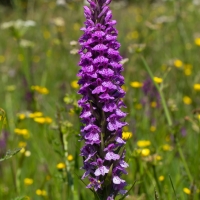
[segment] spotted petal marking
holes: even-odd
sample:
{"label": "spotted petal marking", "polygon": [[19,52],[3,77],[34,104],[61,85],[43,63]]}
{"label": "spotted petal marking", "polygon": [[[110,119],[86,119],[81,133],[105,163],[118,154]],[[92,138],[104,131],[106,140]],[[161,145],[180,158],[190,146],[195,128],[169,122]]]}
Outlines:
{"label": "spotted petal marking", "polygon": [[93,37],[101,38],[105,36],[105,33],[102,31],[96,31],[92,34],[92,38]]}
{"label": "spotted petal marking", "polygon": [[105,157],[106,160],[117,160],[121,157],[119,155],[112,152],[108,152]]}
{"label": "spotted petal marking", "polygon": [[106,88],[111,89],[117,89],[117,86],[113,84],[113,83],[109,81],[106,81],[101,84]]}
{"label": "spotted petal marking", "polygon": [[113,179],[113,183],[116,184],[120,184],[126,182],[124,180],[119,178],[118,176],[114,176]]}
{"label": "spotted petal marking", "polygon": [[95,172],[95,176],[98,176],[103,175],[103,176],[107,173],[109,172],[109,168],[108,170],[105,166],[100,166],[102,167],[97,168]]}
{"label": "spotted petal marking", "polygon": [[107,69],[103,68],[101,71],[100,69],[98,73],[104,76],[109,77],[113,76],[114,75],[114,71],[108,68]]}
{"label": "spotted petal marking", "polygon": [[107,48],[107,46],[103,44],[99,44],[95,46],[91,49],[98,52],[100,52],[105,51]]}
{"label": "spotted petal marking", "polygon": [[108,58],[107,58],[103,56],[98,56],[98,57],[94,59],[94,64],[107,64],[108,62]]}

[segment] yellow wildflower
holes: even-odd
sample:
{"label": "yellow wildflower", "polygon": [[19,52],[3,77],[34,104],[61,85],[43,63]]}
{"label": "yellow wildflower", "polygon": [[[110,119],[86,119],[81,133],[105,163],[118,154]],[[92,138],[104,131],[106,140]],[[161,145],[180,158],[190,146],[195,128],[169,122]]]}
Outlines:
{"label": "yellow wildflower", "polygon": [[136,81],[134,82],[132,82],[130,83],[131,87],[136,88],[141,88],[143,85],[144,84]]}
{"label": "yellow wildflower", "polygon": [[138,110],[142,109],[142,104],[139,103],[135,105],[135,108]]}
{"label": "yellow wildflower", "polygon": [[44,94],[48,94],[49,92],[49,90],[48,89],[44,87],[40,87],[40,89],[38,91],[39,93]]}
{"label": "yellow wildflower", "polygon": [[42,190],[42,196],[47,196],[47,192],[44,190]]}
{"label": "yellow wildflower", "polygon": [[145,157],[150,155],[150,149],[146,148],[141,150],[141,154],[144,158]]}
{"label": "yellow wildflower", "polygon": [[40,124],[44,124],[46,121],[44,117],[37,117],[33,119],[35,120],[34,121]]}
{"label": "yellow wildflower", "polygon": [[155,82],[159,84],[163,82],[163,79],[158,77],[155,77],[153,78],[154,82]]}
{"label": "yellow wildflower", "polygon": [[44,190],[37,189],[36,192],[37,195],[40,196],[47,196],[47,192]]}
{"label": "yellow wildflower", "polygon": [[159,176],[158,180],[159,178],[159,181],[163,181],[165,179],[164,176]]}
{"label": "yellow wildflower", "polygon": [[43,113],[41,112],[33,112],[35,113],[30,113],[29,116],[30,118],[34,118],[43,116]]}
{"label": "yellow wildflower", "polygon": [[26,115],[22,113],[21,113],[17,115],[20,120],[22,120],[26,118]]}
{"label": "yellow wildflower", "polygon": [[150,129],[151,132],[155,132],[156,131],[156,127],[155,126],[151,126]]}
{"label": "yellow wildflower", "polygon": [[2,55],[0,55],[0,63],[4,63],[5,61],[5,57]]}
{"label": "yellow wildflower", "polygon": [[32,185],[33,183],[33,179],[27,178],[24,179],[24,184],[28,186],[28,185]]}
{"label": "yellow wildflower", "polygon": [[162,149],[165,151],[171,151],[172,150],[172,146],[168,145],[170,144],[166,144],[162,146]]}
{"label": "yellow wildflower", "polygon": [[34,121],[40,124],[44,124],[45,123],[49,124],[52,123],[52,119],[49,117],[36,117],[35,116]]}
{"label": "yellow wildflower", "polygon": [[195,44],[198,46],[200,46],[200,38],[195,38]]}
{"label": "yellow wildflower", "polygon": [[130,132],[123,132],[122,135],[122,139],[125,140],[126,140],[132,137],[132,133]]}
{"label": "yellow wildflower", "polygon": [[36,193],[38,196],[41,196],[42,192],[42,190],[38,189],[37,188]]}
{"label": "yellow wildflower", "polygon": [[68,161],[72,161],[73,159],[73,157],[70,153],[67,158]]}
{"label": "yellow wildflower", "polygon": [[18,145],[20,148],[26,147],[27,143],[26,145],[26,142],[19,142]]}
{"label": "yellow wildflower", "polygon": [[79,87],[78,81],[76,80],[75,80],[71,82],[71,87],[75,89],[78,89]]}
{"label": "yellow wildflower", "polygon": [[182,67],[183,66],[183,62],[180,60],[178,59],[174,61],[174,66],[178,68]]}
{"label": "yellow wildflower", "polygon": [[190,76],[192,73],[191,69],[187,68],[183,70],[185,71],[184,72],[186,76]]}
{"label": "yellow wildflower", "polygon": [[127,35],[127,39],[129,40],[136,39],[140,36],[139,35],[138,31],[131,31],[133,32],[129,32]]}
{"label": "yellow wildflower", "polygon": [[16,134],[24,136],[25,138],[29,138],[30,137],[29,132],[27,129],[21,129],[15,128],[14,131]]}
{"label": "yellow wildflower", "polygon": [[61,163],[63,162],[59,163],[58,163],[56,167],[58,168],[56,169],[60,169],[58,170],[63,169],[64,169],[66,165],[64,164],[66,163]]}
{"label": "yellow wildflower", "polygon": [[31,86],[31,89],[38,92],[38,93],[43,94],[48,94],[49,92],[49,91],[46,87],[42,87],[37,85],[35,86]]}
{"label": "yellow wildflower", "polygon": [[192,99],[188,96],[184,96],[183,99],[184,104],[189,105],[192,103]]}
{"label": "yellow wildflower", "polygon": [[184,72],[186,76],[190,76],[192,73],[192,65],[190,64],[185,64],[184,67]]}
{"label": "yellow wildflower", "polygon": [[151,145],[151,142],[148,140],[140,140],[137,142],[137,146],[140,147],[146,147]]}
{"label": "yellow wildflower", "polygon": [[21,148],[20,153],[24,154],[23,153],[25,152],[25,148],[23,146],[22,149]]}
{"label": "yellow wildflower", "polygon": [[152,104],[150,104],[152,108],[156,108],[157,104],[154,100],[153,102],[150,103]]}
{"label": "yellow wildflower", "polygon": [[159,154],[158,156],[157,154],[156,159],[158,161],[162,160],[162,158]]}
{"label": "yellow wildflower", "polygon": [[183,192],[189,195],[191,194],[191,190],[187,188],[183,188]]}
{"label": "yellow wildflower", "polygon": [[52,118],[48,117],[45,117],[45,123],[49,123],[48,124],[52,123]]}
{"label": "yellow wildflower", "polygon": [[194,84],[193,88],[194,86],[194,90],[199,91],[200,91],[200,84]]}

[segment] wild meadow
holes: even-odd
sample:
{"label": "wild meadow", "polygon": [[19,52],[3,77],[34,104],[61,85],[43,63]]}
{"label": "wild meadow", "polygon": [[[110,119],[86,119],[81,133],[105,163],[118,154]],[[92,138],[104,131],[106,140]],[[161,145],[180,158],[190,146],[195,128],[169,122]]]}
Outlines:
{"label": "wild meadow", "polygon": [[[78,41],[83,32],[79,29],[84,26],[83,1],[77,0],[64,2],[53,0],[13,0],[10,5],[0,5],[0,199],[9,200],[79,200],[94,199],[94,194],[85,186],[90,182],[86,179],[82,180],[83,171],[83,160],[80,154],[80,150],[83,145],[79,135],[82,124],[79,117],[81,110],[77,102],[81,97],[77,92],[79,88],[77,74],[80,68],[78,64],[80,57],[77,52],[80,48]],[[125,83],[122,87],[126,92],[124,102],[127,107],[122,110],[128,113],[124,120],[129,124],[123,128],[122,138],[126,141],[126,162],[130,165],[127,169],[128,175],[121,176],[127,183],[126,190],[130,190],[126,200],[200,200],[200,161],[199,157],[200,149],[200,30],[199,22],[200,16],[200,0],[158,0],[150,1],[128,0],[113,0],[110,6],[113,13],[113,19],[117,20],[118,40],[121,44],[120,52],[124,69],[122,73],[125,79]],[[121,199],[120,195],[115,199]]]}

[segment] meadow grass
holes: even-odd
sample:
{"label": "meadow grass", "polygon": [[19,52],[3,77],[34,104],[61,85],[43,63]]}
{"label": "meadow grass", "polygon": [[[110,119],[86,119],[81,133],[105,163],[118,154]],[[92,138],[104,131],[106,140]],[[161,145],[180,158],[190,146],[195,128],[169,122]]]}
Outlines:
{"label": "meadow grass", "polygon": [[[0,6],[0,124],[0,141],[6,141],[6,146],[0,146],[0,158],[4,157],[8,150],[6,159],[0,162],[0,199],[30,199],[34,200],[45,199],[59,200],[61,199],[78,200],[93,199],[93,194],[85,187],[86,179],[83,183],[80,179],[84,171],[80,169],[83,161],[79,155],[82,144],[78,135],[81,125],[79,117],[80,109],[77,105],[77,101],[80,97],[77,93],[78,88],[76,75],[79,69],[77,65],[79,58],[76,50],[80,48],[76,42],[81,35],[80,29],[84,23],[82,1],[67,2],[66,7],[57,6],[55,1],[37,0],[27,4],[17,5],[13,8],[4,7]],[[118,21],[119,39],[121,44],[120,53],[125,58],[124,65],[125,89],[127,93],[125,99],[128,115],[126,120],[129,124],[124,130],[123,138],[127,140],[126,148],[127,154],[126,160],[129,164],[128,175],[123,177],[128,183],[127,190],[136,181],[127,199],[147,200],[156,199],[181,199],[196,200],[200,199],[200,162],[198,154],[200,150],[200,112],[199,108],[200,96],[200,77],[199,64],[200,42],[199,12],[200,6],[189,0],[180,0],[176,1],[158,1],[150,2],[130,1],[126,6],[121,1],[112,3],[113,17]],[[24,25],[18,29],[10,24],[11,28],[5,28],[5,23],[18,20],[33,20],[36,24],[32,26]],[[150,68],[152,80],[148,72]],[[163,100],[160,97],[161,92]]]}

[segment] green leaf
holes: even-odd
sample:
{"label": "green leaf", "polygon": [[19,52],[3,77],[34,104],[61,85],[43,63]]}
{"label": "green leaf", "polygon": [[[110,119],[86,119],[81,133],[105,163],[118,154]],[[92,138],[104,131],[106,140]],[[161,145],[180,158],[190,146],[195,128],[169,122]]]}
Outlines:
{"label": "green leaf", "polygon": [[0,158],[0,162],[1,162],[10,158],[19,152],[22,148],[18,148],[14,150],[13,151],[9,150],[8,150],[3,158]]}

